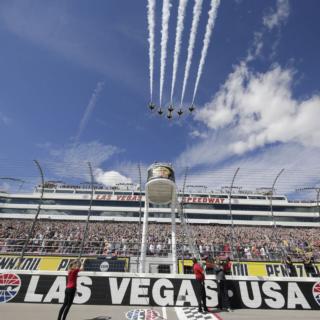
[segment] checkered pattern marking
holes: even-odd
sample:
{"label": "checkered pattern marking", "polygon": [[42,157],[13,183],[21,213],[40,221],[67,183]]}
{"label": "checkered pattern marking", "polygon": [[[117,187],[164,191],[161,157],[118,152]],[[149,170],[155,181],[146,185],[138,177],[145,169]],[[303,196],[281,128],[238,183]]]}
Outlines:
{"label": "checkered pattern marking", "polygon": [[206,314],[201,314],[203,313],[198,312],[198,308],[196,307],[183,307],[182,309],[187,319],[208,320],[216,319],[210,313]]}

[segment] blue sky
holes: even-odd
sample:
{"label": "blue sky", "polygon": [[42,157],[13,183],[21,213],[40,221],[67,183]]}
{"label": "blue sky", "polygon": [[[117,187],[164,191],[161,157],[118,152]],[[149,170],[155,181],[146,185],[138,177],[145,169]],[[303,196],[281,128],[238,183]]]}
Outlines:
{"label": "blue sky", "polygon": [[[18,163],[25,163],[32,167],[32,159],[50,163],[55,161],[60,168],[73,167],[74,170],[51,171],[49,178],[64,178],[70,171],[75,177],[78,163],[90,161],[94,164],[96,179],[101,182],[130,181],[138,162],[145,168],[154,161],[168,161],[173,163],[178,172],[187,166],[201,177],[206,177],[208,172],[224,172],[227,177],[236,166],[257,172],[269,172],[270,178],[282,168],[286,168],[287,176],[283,181],[292,188],[303,185],[316,185],[319,176],[320,134],[318,123],[320,117],[319,68],[320,45],[318,39],[320,24],[318,17],[320,3],[316,0],[222,0],[219,7],[195,101],[196,113],[170,120],[149,111],[147,107],[150,99],[147,10],[147,1],[111,0],[27,1],[3,0],[0,4],[0,133],[2,176],[13,175],[18,177]],[[163,87],[163,109],[169,105],[178,7],[179,1],[172,1],[168,32],[167,56]],[[187,108],[191,102],[211,0],[204,0],[183,108]],[[173,102],[179,107],[194,1],[188,0]],[[161,20],[162,1],[157,1],[156,9],[153,101],[159,105]],[[110,178],[111,169],[117,173]]]}

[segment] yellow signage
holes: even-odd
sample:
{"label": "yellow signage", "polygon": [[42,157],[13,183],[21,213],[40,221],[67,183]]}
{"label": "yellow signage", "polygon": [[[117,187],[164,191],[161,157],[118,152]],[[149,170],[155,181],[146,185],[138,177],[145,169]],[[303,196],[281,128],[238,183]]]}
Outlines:
{"label": "yellow signage", "polygon": [[[26,270],[37,271],[35,270],[44,271],[63,271],[67,270],[70,261],[75,259],[76,257],[47,256],[25,256],[22,261],[20,265],[20,270]],[[0,270],[7,269],[17,269],[18,267],[20,256],[4,255],[0,255]],[[126,268],[128,268],[128,258],[117,258],[120,260],[126,260]],[[80,259],[83,263],[86,259],[86,258]]]}
{"label": "yellow signage", "polygon": [[[241,276],[276,276],[280,277],[284,276],[288,276],[288,272],[284,264],[273,262],[242,262],[238,262],[234,261],[232,264],[232,275]],[[184,264],[185,267],[185,271],[192,273],[192,264],[193,266],[192,260],[179,260],[178,265],[179,269],[179,273],[183,273],[182,268]],[[294,263],[297,273],[298,277],[306,276],[306,272],[302,263]],[[318,275],[320,270],[320,263],[316,263],[314,266]]]}

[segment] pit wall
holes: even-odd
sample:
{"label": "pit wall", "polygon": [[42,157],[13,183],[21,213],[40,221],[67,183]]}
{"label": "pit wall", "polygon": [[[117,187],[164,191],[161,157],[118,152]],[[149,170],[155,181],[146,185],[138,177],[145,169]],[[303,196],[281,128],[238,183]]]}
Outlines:
{"label": "pit wall", "polygon": [[[77,294],[73,303],[79,304],[100,305],[156,306],[179,307],[186,306],[198,306],[195,280],[193,276],[183,275],[138,274],[126,273],[80,272],[77,281]],[[229,276],[226,281],[232,308],[261,309],[289,309],[320,310],[320,279],[312,278],[291,278],[259,277],[241,277]],[[3,270],[0,276],[0,285],[1,289],[0,302],[5,303],[62,303],[64,299],[64,292],[66,285],[66,272],[19,271]],[[218,301],[218,283],[214,276],[207,276],[205,283],[206,287],[207,305],[213,308],[217,307]]]}

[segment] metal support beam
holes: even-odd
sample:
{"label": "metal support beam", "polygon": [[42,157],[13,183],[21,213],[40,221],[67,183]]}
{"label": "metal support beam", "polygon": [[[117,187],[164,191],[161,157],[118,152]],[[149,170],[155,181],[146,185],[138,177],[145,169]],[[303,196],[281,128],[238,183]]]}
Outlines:
{"label": "metal support beam", "polygon": [[177,200],[177,196],[175,190],[174,190],[172,195],[171,208],[171,214],[172,226],[171,224],[172,230],[171,242],[172,258],[172,272],[173,274],[177,274],[177,263],[176,244],[176,215],[175,215]]}
{"label": "metal support beam", "polygon": [[280,176],[284,171],[284,169],[283,167],[277,175],[273,182],[271,189],[270,202],[270,209],[273,223],[274,231],[276,230],[276,222],[274,217],[273,206],[273,199],[274,191],[276,183],[278,180]]}
{"label": "metal support beam", "polygon": [[231,248],[232,254],[233,256],[234,246],[234,241],[235,237],[234,232],[234,224],[232,212],[231,199],[232,191],[234,187],[234,182],[237,175],[240,169],[239,166],[234,173],[231,184],[229,190],[229,213],[231,221]]}
{"label": "metal support beam", "polygon": [[36,223],[40,212],[43,199],[44,189],[44,176],[43,171],[40,164],[37,160],[33,160],[36,166],[39,171],[41,180],[41,191],[38,205],[37,210],[32,223],[29,233],[28,232],[27,238],[22,249],[19,260],[17,265],[17,269],[20,269],[22,263],[24,258],[25,253],[27,249],[30,239],[33,235]]}
{"label": "metal support beam", "polygon": [[83,235],[79,252],[79,257],[78,255],[79,260],[82,256],[85,243],[87,237],[88,229],[91,213],[92,204],[93,200],[94,190],[94,181],[92,167],[90,162],[88,162],[88,165],[90,177],[91,190],[90,201],[87,217],[87,218]]}
{"label": "metal support beam", "polygon": [[140,260],[139,271],[140,273],[144,273],[145,271],[146,256],[147,246],[148,223],[149,205],[148,193],[148,189],[146,187],[145,194],[145,205],[144,209],[143,226],[142,233],[141,252]]}

